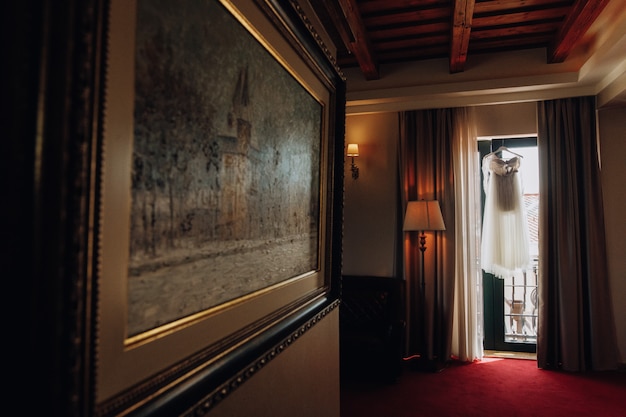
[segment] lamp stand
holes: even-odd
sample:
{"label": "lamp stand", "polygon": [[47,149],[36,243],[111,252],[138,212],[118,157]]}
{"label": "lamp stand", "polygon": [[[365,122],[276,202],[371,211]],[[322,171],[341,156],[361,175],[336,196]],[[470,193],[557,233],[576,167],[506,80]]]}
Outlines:
{"label": "lamp stand", "polygon": [[[438,200],[420,200],[418,201],[408,201],[403,226],[403,231],[415,231],[420,232],[419,239],[419,249],[421,253],[420,278],[420,288],[419,300],[420,304],[421,325],[418,331],[419,337],[419,353],[411,357],[411,364],[416,370],[429,371],[440,371],[445,363],[439,355],[445,355],[445,349],[441,349],[442,342],[440,336],[441,315],[438,310],[438,286],[437,273],[433,280],[433,289],[434,297],[432,305],[433,317],[433,330],[429,332],[426,302],[425,263],[426,239],[425,231],[442,231],[446,230]],[[433,358],[429,359],[429,341],[427,335],[433,335]],[[417,262],[417,256],[412,256],[412,262]],[[435,245],[435,259],[437,259],[437,245]],[[413,247],[415,242],[411,239],[410,243]],[[414,273],[415,268],[410,272]]]}
{"label": "lamp stand", "polygon": [[[425,264],[426,238],[423,230],[419,237],[419,249],[421,253],[420,276],[421,279],[420,284],[421,288],[420,297],[421,320],[422,324],[420,330],[420,347],[419,358],[414,359],[412,362],[413,369],[420,371],[437,372],[442,370],[443,368],[436,359],[430,360],[427,355],[428,345],[426,338],[427,330],[426,306],[425,277]],[[435,281],[435,298],[436,296],[436,283]]]}

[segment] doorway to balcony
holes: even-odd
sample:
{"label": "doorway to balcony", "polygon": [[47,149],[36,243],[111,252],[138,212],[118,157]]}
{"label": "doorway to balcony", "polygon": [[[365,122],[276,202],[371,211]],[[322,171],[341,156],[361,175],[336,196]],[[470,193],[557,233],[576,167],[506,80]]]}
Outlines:
{"label": "doorway to balcony", "polygon": [[[480,159],[503,146],[522,156],[521,169],[523,203],[527,219],[532,267],[525,271],[518,271],[508,276],[498,277],[483,271],[483,306],[484,328],[484,351],[503,356],[511,355],[506,352],[536,352],[538,313],[538,275],[539,255],[538,251],[539,177],[537,143],[537,137],[523,137],[491,138],[481,138],[478,142]],[[486,196],[484,188],[481,187],[481,204],[484,222],[484,212]],[[503,158],[514,155],[506,155],[506,149],[503,153]],[[483,174],[481,169],[481,184],[483,184]]]}

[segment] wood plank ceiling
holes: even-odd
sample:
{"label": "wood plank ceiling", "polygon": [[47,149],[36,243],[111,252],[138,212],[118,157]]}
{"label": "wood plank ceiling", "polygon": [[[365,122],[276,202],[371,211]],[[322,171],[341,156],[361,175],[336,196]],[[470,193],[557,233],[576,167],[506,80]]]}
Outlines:
{"label": "wood plank ceiling", "polygon": [[484,53],[546,47],[547,51],[547,63],[563,62],[610,0],[313,0],[310,2],[338,48],[338,65],[343,68],[358,66],[367,80],[379,79],[379,64],[448,57],[450,73],[463,72],[468,55]]}

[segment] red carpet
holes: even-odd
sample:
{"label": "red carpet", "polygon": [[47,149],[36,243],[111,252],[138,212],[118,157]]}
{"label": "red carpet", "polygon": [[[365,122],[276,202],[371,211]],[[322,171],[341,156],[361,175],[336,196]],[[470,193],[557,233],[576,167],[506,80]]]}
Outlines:
{"label": "red carpet", "polygon": [[475,417],[626,417],[626,372],[568,373],[538,369],[535,360],[486,358],[482,361],[469,364],[452,364],[438,373],[424,373],[405,370],[396,384],[383,385],[349,382],[343,383],[341,395],[341,417],[447,417],[452,416]]}

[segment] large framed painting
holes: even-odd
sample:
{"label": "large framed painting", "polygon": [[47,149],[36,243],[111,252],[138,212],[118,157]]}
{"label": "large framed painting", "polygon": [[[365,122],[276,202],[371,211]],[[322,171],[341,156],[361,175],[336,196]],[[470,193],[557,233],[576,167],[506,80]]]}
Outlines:
{"label": "large framed painting", "polygon": [[150,415],[151,410],[168,410],[168,415],[196,412],[190,402],[205,411],[245,381],[337,305],[340,270],[344,81],[297,2],[266,0],[112,0],[108,3],[102,54],[103,78],[99,104],[101,133],[92,166],[96,171],[93,246],[94,305],[93,334],[94,415]]}

